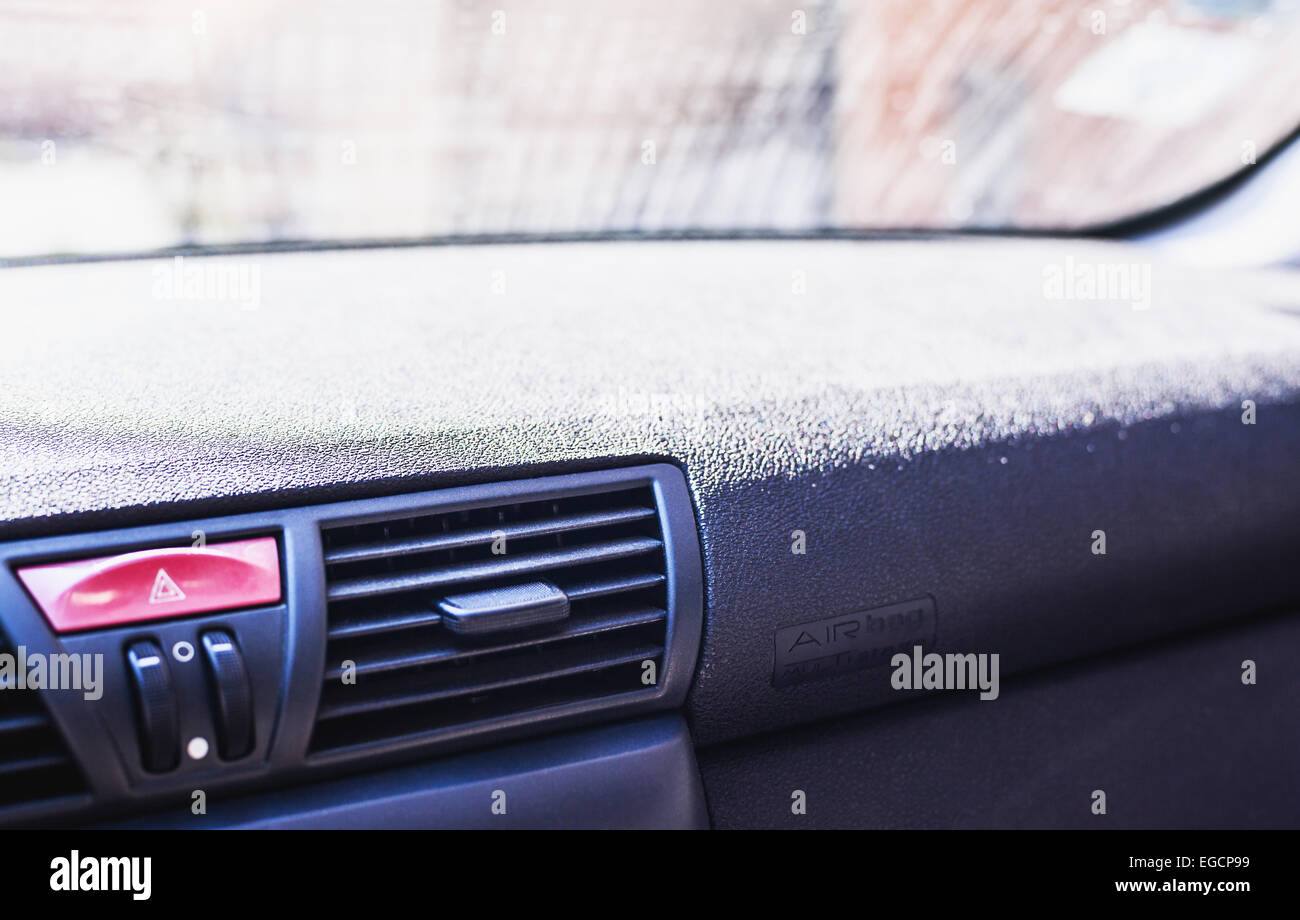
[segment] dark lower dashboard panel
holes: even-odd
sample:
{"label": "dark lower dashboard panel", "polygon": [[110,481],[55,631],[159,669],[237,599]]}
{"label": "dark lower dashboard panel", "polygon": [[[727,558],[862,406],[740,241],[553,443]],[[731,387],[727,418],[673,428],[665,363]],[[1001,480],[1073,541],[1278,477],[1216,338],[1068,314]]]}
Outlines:
{"label": "dark lower dashboard panel", "polygon": [[[713,824],[719,828],[1300,828],[1300,614],[1291,613],[1141,647],[1006,681],[996,702],[959,693],[701,750],[699,756]],[[792,811],[794,793],[803,792],[803,815]],[[1242,681],[1247,661],[1254,663],[1254,684]],[[1098,791],[1104,793],[1105,814],[1096,812]]]}
{"label": "dark lower dashboard panel", "polygon": [[111,826],[137,828],[307,829],[706,829],[709,819],[690,737],[680,715],[667,715],[597,728],[464,756],[241,799],[211,802],[205,815],[195,816],[183,808]]}

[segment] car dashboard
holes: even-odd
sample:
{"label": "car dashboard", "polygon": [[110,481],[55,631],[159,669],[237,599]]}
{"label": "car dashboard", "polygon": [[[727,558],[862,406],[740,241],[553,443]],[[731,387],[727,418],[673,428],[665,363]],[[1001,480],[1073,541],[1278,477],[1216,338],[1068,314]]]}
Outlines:
{"label": "car dashboard", "polygon": [[[1087,826],[1087,791],[1108,786],[1121,826],[1294,825],[1300,808],[1292,783],[1296,721],[1300,520],[1300,283],[1283,271],[1209,271],[1160,261],[1139,245],[1070,238],[656,240],[322,249],[22,265],[0,273],[8,333],[0,343],[0,628],[12,648],[103,658],[103,702],[47,691],[40,707],[2,716],[0,825],[291,827]],[[1000,686],[981,695],[900,683],[893,655],[926,652],[996,656]],[[1102,297],[1083,269],[1126,273],[1132,297]],[[239,299],[186,295],[212,282],[236,285]],[[1240,675],[1246,660],[1269,677],[1242,694]]]}

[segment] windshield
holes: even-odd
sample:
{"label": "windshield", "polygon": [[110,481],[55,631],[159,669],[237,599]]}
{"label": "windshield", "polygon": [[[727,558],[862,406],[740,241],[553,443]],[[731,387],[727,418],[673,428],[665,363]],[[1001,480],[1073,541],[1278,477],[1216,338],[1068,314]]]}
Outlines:
{"label": "windshield", "polygon": [[523,0],[499,5],[447,0],[234,0],[200,7],[159,0],[92,4],[71,0],[0,2],[0,256],[143,251],[176,246],[532,234],[930,229],[1078,230],[1168,205],[1255,162],[1300,121],[1300,12],[1292,0],[841,0],[793,5],[759,0]]}

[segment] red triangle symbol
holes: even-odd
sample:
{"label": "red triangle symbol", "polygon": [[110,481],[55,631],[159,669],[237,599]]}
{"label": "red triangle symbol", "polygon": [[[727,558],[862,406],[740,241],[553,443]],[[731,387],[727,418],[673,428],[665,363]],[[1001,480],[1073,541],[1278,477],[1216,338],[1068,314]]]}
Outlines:
{"label": "red triangle symbol", "polygon": [[150,604],[162,603],[186,599],[186,595],[166,572],[160,567],[155,578],[149,599]]}

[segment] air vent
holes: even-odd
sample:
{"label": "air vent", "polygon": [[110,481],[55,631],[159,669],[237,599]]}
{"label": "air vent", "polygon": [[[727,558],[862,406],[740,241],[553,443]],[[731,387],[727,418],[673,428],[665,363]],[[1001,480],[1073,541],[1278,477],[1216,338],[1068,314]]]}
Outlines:
{"label": "air vent", "polygon": [[[0,809],[77,794],[84,790],[84,782],[71,754],[40,701],[38,692],[0,684]],[[15,655],[15,649],[0,634],[0,654]]]}
{"label": "air vent", "polygon": [[[673,566],[653,478],[644,475],[590,489],[546,494],[535,479],[510,499],[473,502],[322,525],[328,607],[327,663],[311,750],[318,752],[397,739],[572,714],[614,702],[661,697],[671,614]],[[696,546],[691,516],[690,547]]]}

